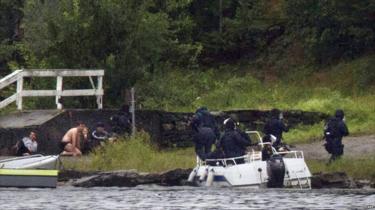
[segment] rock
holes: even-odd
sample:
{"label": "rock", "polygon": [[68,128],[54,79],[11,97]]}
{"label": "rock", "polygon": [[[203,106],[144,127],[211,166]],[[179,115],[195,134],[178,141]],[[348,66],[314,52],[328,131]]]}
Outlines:
{"label": "rock", "polygon": [[349,178],[345,172],[335,172],[331,173],[320,173],[314,174],[312,178],[311,177],[311,182],[312,188],[317,188],[315,189],[324,188],[357,188],[357,186],[355,182],[350,177]]}
{"label": "rock", "polygon": [[180,122],[182,121],[176,123],[176,129],[179,131],[184,131],[188,129],[188,123],[186,122]]}
{"label": "rock", "polygon": [[[156,184],[166,186],[180,186],[188,184],[184,182],[188,178],[189,174],[192,169],[175,169],[160,174],[154,173],[138,173],[137,171],[133,170],[114,171],[108,172],[101,172],[94,174],[90,174],[89,176],[83,177],[77,180],[73,181],[72,185],[78,187],[109,187],[113,186],[122,187],[134,187],[138,185],[151,184]],[[73,177],[76,177],[76,175],[72,173]]]}
{"label": "rock", "polygon": [[172,130],[174,127],[174,125],[170,123],[164,123],[163,125],[162,123],[163,130],[166,131]]}
{"label": "rock", "polygon": [[373,183],[370,182],[372,181],[366,180],[356,180],[355,182],[358,188],[370,188]]}
{"label": "rock", "polygon": [[192,169],[174,169],[161,174],[160,177],[161,179],[161,183],[159,184],[166,186],[178,186],[187,185],[183,181],[187,180]]}
{"label": "rock", "polygon": [[82,178],[73,183],[73,186],[82,187],[109,187],[113,186],[122,187],[133,187],[142,184],[151,184],[159,181],[158,177],[147,174],[143,175],[138,173],[134,170],[127,170],[123,171],[102,172],[98,174],[91,176]]}
{"label": "rock", "polygon": [[98,172],[85,172],[73,170],[60,170],[58,176],[58,181],[61,182],[65,182],[71,179],[78,179],[86,176],[90,176]]}

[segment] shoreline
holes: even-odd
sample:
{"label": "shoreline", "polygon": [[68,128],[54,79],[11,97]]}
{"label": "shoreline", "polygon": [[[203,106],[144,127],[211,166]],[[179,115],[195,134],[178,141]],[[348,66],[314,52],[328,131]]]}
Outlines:
{"label": "shoreline", "polygon": [[[162,186],[195,186],[195,185],[187,181],[189,175],[192,169],[175,169],[159,173],[146,173],[138,172],[135,170],[101,171],[93,172],[83,172],[72,170],[62,170],[59,174],[58,180],[61,186],[86,187],[86,188],[95,187],[135,187],[141,185],[149,185],[154,184]],[[312,189],[329,189],[333,188],[346,189],[375,189],[375,181],[365,180],[356,180],[350,177],[344,172],[336,172],[328,173],[314,173],[311,179],[311,185]]]}

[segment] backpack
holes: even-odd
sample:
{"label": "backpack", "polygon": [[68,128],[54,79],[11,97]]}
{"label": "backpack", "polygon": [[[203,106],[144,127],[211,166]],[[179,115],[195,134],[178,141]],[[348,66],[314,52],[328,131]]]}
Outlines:
{"label": "backpack", "polygon": [[324,132],[324,136],[326,140],[328,139],[332,139],[340,137],[340,120],[337,118],[334,117],[329,119],[325,126]]}

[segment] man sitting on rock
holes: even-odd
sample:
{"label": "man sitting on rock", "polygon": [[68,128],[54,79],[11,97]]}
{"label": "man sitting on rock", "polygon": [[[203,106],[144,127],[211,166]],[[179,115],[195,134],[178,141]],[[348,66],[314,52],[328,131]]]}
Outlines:
{"label": "man sitting on rock", "polygon": [[37,150],[38,144],[36,140],[37,138],[36,132],[35,131],[31,131],[28,137],[24,137],[21,141],[18,141],[14,147],[17,156],[23,156],[30,155],[36,152]]}
{"label": "man sitting on rock", "polygon": [[61,151],[61,155],[74,156],[78,156],[82,155],[81,149],[81,136],[83,137],[83,141],[87,141],[87,128],[84,123],[80,122],[78,122],[76,127],[72,128],[66,132],[67,133],[63,136],[62,140],[59,145]]}

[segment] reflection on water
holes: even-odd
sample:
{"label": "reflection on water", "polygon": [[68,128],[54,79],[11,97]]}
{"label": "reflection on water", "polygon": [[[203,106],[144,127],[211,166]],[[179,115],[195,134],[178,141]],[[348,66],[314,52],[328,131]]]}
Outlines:
{"label": "reflection on water", "polygon": [[375,190],[306,190],[302,191],[298,190],[235,188],[209,188],[209,189],[193,187],[171,187],[149,186],[151,185],[132,188],[118,188],[114,187],[106,188],[85,188],[59,187],[56,189],[30,189],[0,188],[0,209],[271,209],[288,209],[292,208],[307,209],[366,209],[369,207],[375,207]]}

